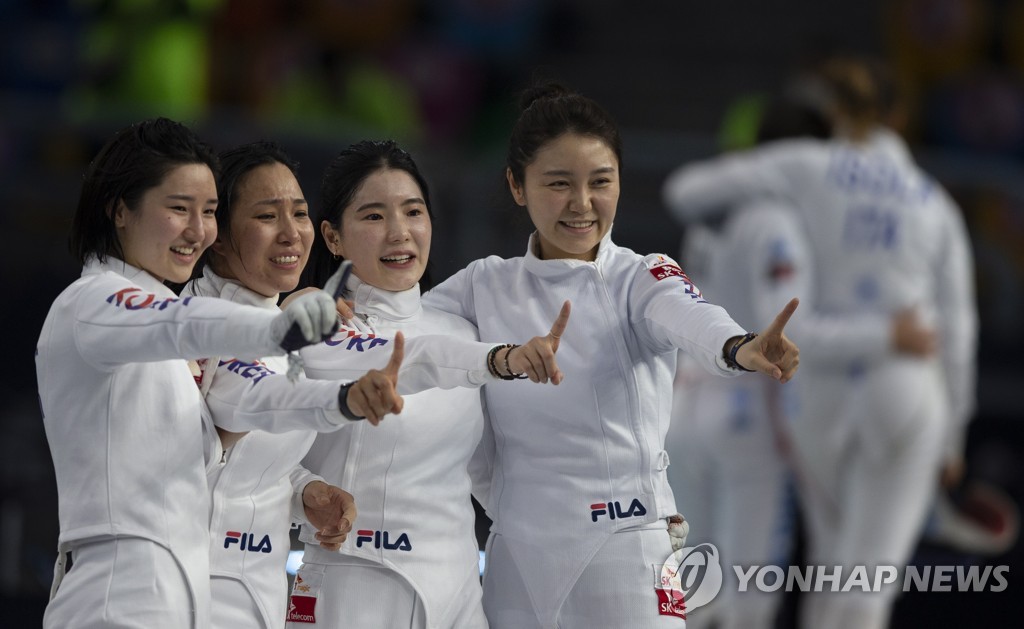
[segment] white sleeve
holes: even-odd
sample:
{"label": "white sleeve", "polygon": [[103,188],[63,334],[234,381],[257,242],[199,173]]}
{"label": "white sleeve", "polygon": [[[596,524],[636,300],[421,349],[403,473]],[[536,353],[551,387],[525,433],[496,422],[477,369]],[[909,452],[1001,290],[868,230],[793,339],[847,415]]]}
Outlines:
{"label": "white sleeve", "polygon": [[[405,339],[405,352],[398,379],[398,392],[403,395],[416,393],[433,388],[479,387],[492,379],[486,364],[487,353],[495,345],[448,335],[424,335]],[[371,369],[383,369],[391,358],[392,339],[343,327],[333,338],[320,344],[301,349],[305,373],[311,378],[337,380],[342,379],[355,380]]]}
{"label": "white sleeve", "polygon": [[806,165],[821,162],[824,145],[817,141],[802,139],[774,141],[746,151],[733,153],[704,161],[685,165],[670,173],[662,188],[663,201],[672,216],[684,224],[726,211],[729,207],[766,196],[788,198],[792,188],[807,173]]}
{"label": "white sleeve", "polygon": [[484,260],[477,260],[472,262],[465,268],[454,274],[446,280],[423,295],[423,303],[435,309],[450,313],[467,320],[479,328],[475,308],[475,300],[473,278],[476,272],[486,260],[500,260],[496,255]]}
{"label": "white sleeve", "polygon": [[100,370],[111,370],[122,364],[134,362],[154,362],[173,359],[196,359],[211,355],[267,356],[284,354],[283,350],[271,338],[271,322],[277,315],[264,309],[236,304],[217,298],[189,297],[159,297],[127,282],[100,276],[77,299],[74,326],[75,342],[82,356]]}
{"label": "white sleeve", "polygon": [[969,238],[961,213],[953,200],[944,191],[938,198],[943,221],[945,225],[943,246],[938,248],[941,254],[936,265],[937,306],[939,312],[940,350],[947,390],[949,394],[951,425],[947,440],[947,455],[962,454],[966,427],[975,411],[977,370],[976,361],[979,325],[975,295],[973,259]]}
{"label": "white sleeve", "polygon": [[[292,383],[285,374],[274,373],[264,366],[236,361],[228,361],[218,369],[218,381],[228,381],[230,385],[215,386],[207,395],[207,401],[217,426],[231,432],[261,430],[271,433],[281,433],[296,430],[313,430],[319,432],[331,432],[350,425],[350,421],[341,414],[338,396],[342,382],[301,379]],[[220,369],[227,369],[227,374]]]}
{"label": "white sleeve", "polygon": [[683,272],[675,261],[663,255],[650,254],[640,263],[630,291],[629,302],[630,321],[640,337],[656,350],[667,352],[676,349],[684,350],[708,371],[723,375],[734,375],[738,372],[726,366],[721,352],[728,338],[744,335],[747,331],[737,324],[724,309],[707,302],[693,283]]}
{"label": "white sleeve", "polygon": [[323,478],[306,469],[299,464],[289,473],[289,478],[293,491],[290,504],[291,516],[291,521],[295,523],[311,526],[306,518],[303,497],[303,492],[306,486],[310,483],[316,481],[326,482]]}

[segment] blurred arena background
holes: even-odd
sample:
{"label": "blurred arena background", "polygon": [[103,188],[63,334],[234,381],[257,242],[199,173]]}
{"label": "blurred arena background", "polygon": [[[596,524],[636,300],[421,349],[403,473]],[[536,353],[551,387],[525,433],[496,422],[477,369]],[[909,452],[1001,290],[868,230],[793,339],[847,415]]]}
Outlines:
{"label": "blurred arena background", "polygon": [[[660,184],[670,169],[684,161],[716,153],[748,128],[759,97],[777,87],[793,69],[822,53],[847,49],[887,59],[909,97],[907,136],[919,161],[951,190],[964,212],[975,250],[981,323],[979,406],[968,444],[968,477],[996,485],[1024,505],[1024,168],[1024,0],[723,0],[711,3],[629,0],[0,0],[0,231],[8,240],[2,278],[12,300],[0,313],[12,356],[0,385],[0,626],[38,627],[49,589],[57,533],[56,488],[37,403],[33,351],[40,327],[53,298],[80,273],[65,244],[84,166],[113,131],[146,116],[165,115],[191,124],[218,149],[261,138],[278,140],[301,164],[300,181],[310,202],[318,203],[320,174],[330,157],[353,140],[394,137],[413,153],[433,186],[436,218],[431,274],[441,280],[479,256],[521,254],[529,222],[513,210],[504,182],[504,150],[518,91],[535,76],[560,80],[605,104],[624,129],[625,153],[616,242],[639,251],[676,253],[682,233],[660,205]],[[999,593],[913,593],[897,604],[893,627],[949,625],[1020,627],[1020,545],[997,557],[969,556],[925,543],[915,560],[927,564],[1011,564],[1007,590]],[[793,626],[789,604],[778,625]]]}

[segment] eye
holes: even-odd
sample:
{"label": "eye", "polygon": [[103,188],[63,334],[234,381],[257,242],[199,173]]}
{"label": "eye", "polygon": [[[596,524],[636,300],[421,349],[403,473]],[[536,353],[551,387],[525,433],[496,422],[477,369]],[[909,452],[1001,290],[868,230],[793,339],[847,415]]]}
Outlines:
{"label": "eye", "polygon": [[275,219],[277,215],[267,212],[269,213],[263,213],[256,216],[255,218],[262,221],[266,221]]}
{"label": "eye", "polygon": [[203,210],[204,215],[209,216],[215,216],[217,208],[215,207],[208,207]]}
{"label": "eye", "polygon": [[420,216],[425,214],[424,210],[420,208],[412,208],[407,212],[407,216]]}
{"label": "eye", "polygon": [[363,220],[374,221],[379,221],[383,220],[383,216],[378,213],[369,213],[363,216]]}
{"label": "eye", "polygon": [[295,218],[302,218],[304,219],[309,217],[309,213],[308,210],[303,209],[301,210],[296,210],[294,214]]}
{"label": "eye", "polygon": [[600,187],[600,186],[604,186],[608,185],[612,183],[612,179],[605,177],[601,177],[593,181],[592,185]]}
{"label": "eye", "polygon": [[549,183],[546,185],[550,188],[563,189],[569,186],[569,182],[562,180],[558,180]]}
{"label": "eye", "polygon": [[189,211],[186,207],[178,205],[179,206],[172,206],[169,208],[176,212],[183,213]]}

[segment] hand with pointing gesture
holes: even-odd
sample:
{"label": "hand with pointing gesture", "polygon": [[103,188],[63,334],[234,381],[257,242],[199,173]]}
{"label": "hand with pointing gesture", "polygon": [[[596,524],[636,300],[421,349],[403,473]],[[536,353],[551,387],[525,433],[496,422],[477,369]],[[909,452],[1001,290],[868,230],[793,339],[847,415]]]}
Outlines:
{"label": "hand with pointing gesture", "polygon": [[350,386],[347,392],[347,408],[355,415],[366,419],[374,426],[378,425],[384,416],[390,413],[399,414],[403,407],[403,400],[397,392],[398,373],[404,356],[404,335],[398,331],[393,340],[393,350],[390,360],[383,370],[370,370]]}
{"label": "hand with pointing gesture", "polygon": [[787,304],[770,325],[761,332],[751,341],[742,345],[735,354],[735,361],[745,369],[762,373],[783,383],[790,381],[798,369],[799,359],[799,349],[782,331],[799,304],[799,299],[794,298]]}
{"label": "hand with pointing gesture", "polygon": [[552,384],[558,385],[565,377],[558,367],[555,357],[562,336],[567,326],[572,306],[568,300],[563,303],[560,312],[547,335],[535,337],[524,345],[501,351],[496,357],[496,361],[502,361],[513,374],[524,374],[534,383],[546,383],[550,380]]}

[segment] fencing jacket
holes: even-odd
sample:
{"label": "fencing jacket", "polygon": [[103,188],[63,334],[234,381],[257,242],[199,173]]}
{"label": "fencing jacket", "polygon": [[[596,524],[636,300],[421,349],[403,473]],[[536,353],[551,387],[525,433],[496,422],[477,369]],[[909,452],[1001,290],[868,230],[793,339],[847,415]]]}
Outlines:
{"label": "fencing jacket", "polygon": [[424,304],[464,317],[478,326],[481,339],[523,342],[547,328],[566,299],[572,301],[572,314],[556,356],[566,379],[558,386],[533,388],[525,396],[519,382],[492,382],[484,390],[494,441],[493,472],[487,509],[494,522],[492,532],[504,536],[541,618],[553,618],[584,568],[613,532],[650,523],[677,512],[666,474],[669,458],[663,446],[669,423],[677,348],[687,350],[705,369],[731,375],[720,355],[727,339],[746,333],[722,309],[706,302],[675,262],[663,255],[640,255],[611,243],[610,232],[601,242],[594,262],[567,259],[543,260],[537,258],[535,234],[524,257],[505,259],[491,257],[476,261],[424,296]]}
{"label": "fencing jacket", "polygon": [[199,392],[185,360],[210,355],[269,355],[282,352],[269,335],[274,312],[213,299],[190,297],[180,299],[152,275],[112,257],[106,262],[88,261],[81,277],[58,296],[47,315],[37,346],[36,366],[44,425],[54,464],[59,498],[60,540],[62,547],[74,542],[115,537],[139,537],[167,547],[181,565],[192,589],[198,626],[206,627],[209,619],[209,560],[207,483],[204,468]]}
{"label": "fencing jacket", "polygon": [[[376,562],[402,575],[423,599],[428,627],[450,626],[449,616],[463,603],[459,596],[467,587],[479,588],[478,547],[474,531],[475,514],[470,500],[471,480],[467,467],[483,431],[482,397],[478,388],[455,388],[450,390],[432,389],[404,397],[404,409],[399,416],[389,416],[376,428],[362,421],[348,430],[318,436],[303,465],[356,496],[359,512],[352,531],[338,554],[319,550],[310,530],[304,526],[300,538],[307,543],[306,562],[344,564],[348,555]],[[471,386],[487,380],[471,376],[492,344],[477,343],[475,326],[460,318],[421,305],[418,285],[406,291],[390,293],[351,277],[347,288],[366,331],[360,338],[383,340],[401,330],[414,348],[417,338],[432,334],[442,344],[453,346],[466,339],[465,369],[454,368],[457,360],[448,360],[451,369],[433,370],[433,377],[440,375],[446,386]],[[364,354],[347,343],[312,347],[303,352],[308,377],[354,377],[365,370]],[[410,356],[406,369],[429,359]],[[542,388],[530,383],[518,383],[521,393],[524,387]]]}
{"label": "fencing jacket", "polygon": [[[316,478],[298,465],[316,436],[313,430],[296,430],[274,434],[255,429],[242,438],[209,468],[211,511],[209,535],[210,576],[238,580],[249,593],[261,616],[248,623],[253,627],[283,628],[285,624],[287,587],[286,564],[290,547],[291,512],[293,507],[301,512],[301,493],[306,483]],[[288,370],[285,357],[272,356],[253,361],[221,356],[204,360],[201,381],[216,424],[222,416],[233,414],[245,389],[273,374],[283,374]],[[201,278],[187,284],[182,294],[216,297],[277,312],[277,296],[264,297],[235,282],[220,277],[207,266]],[[213,598],[212,605],[228,604]]]}
{"label": "fencing jacket", "polygon": [[774,196],[791,204],[803,223],[816,265],[812,299],[821,323],[829,315],[836,315],[835,335],[821,334],[824,328],[803,331],[796,316],[793,336],[800,341],[805,368],[848,370],[890,358],[890,322],[892,314],[903,308],[916,307],[925,319],[937,322],[941,335],[941,349],[952,424],[947,443],[948,454],[962,449],[963,429],[975,406],[977,324],[970,245],[961,215],[949,195],[916,166],[899,137],[881,128],[860,145],[842,140],[784,140],[701,163],[686,165],[670,175],[663,190],[666,204],[681,221],[693,221],[745,200]]}

